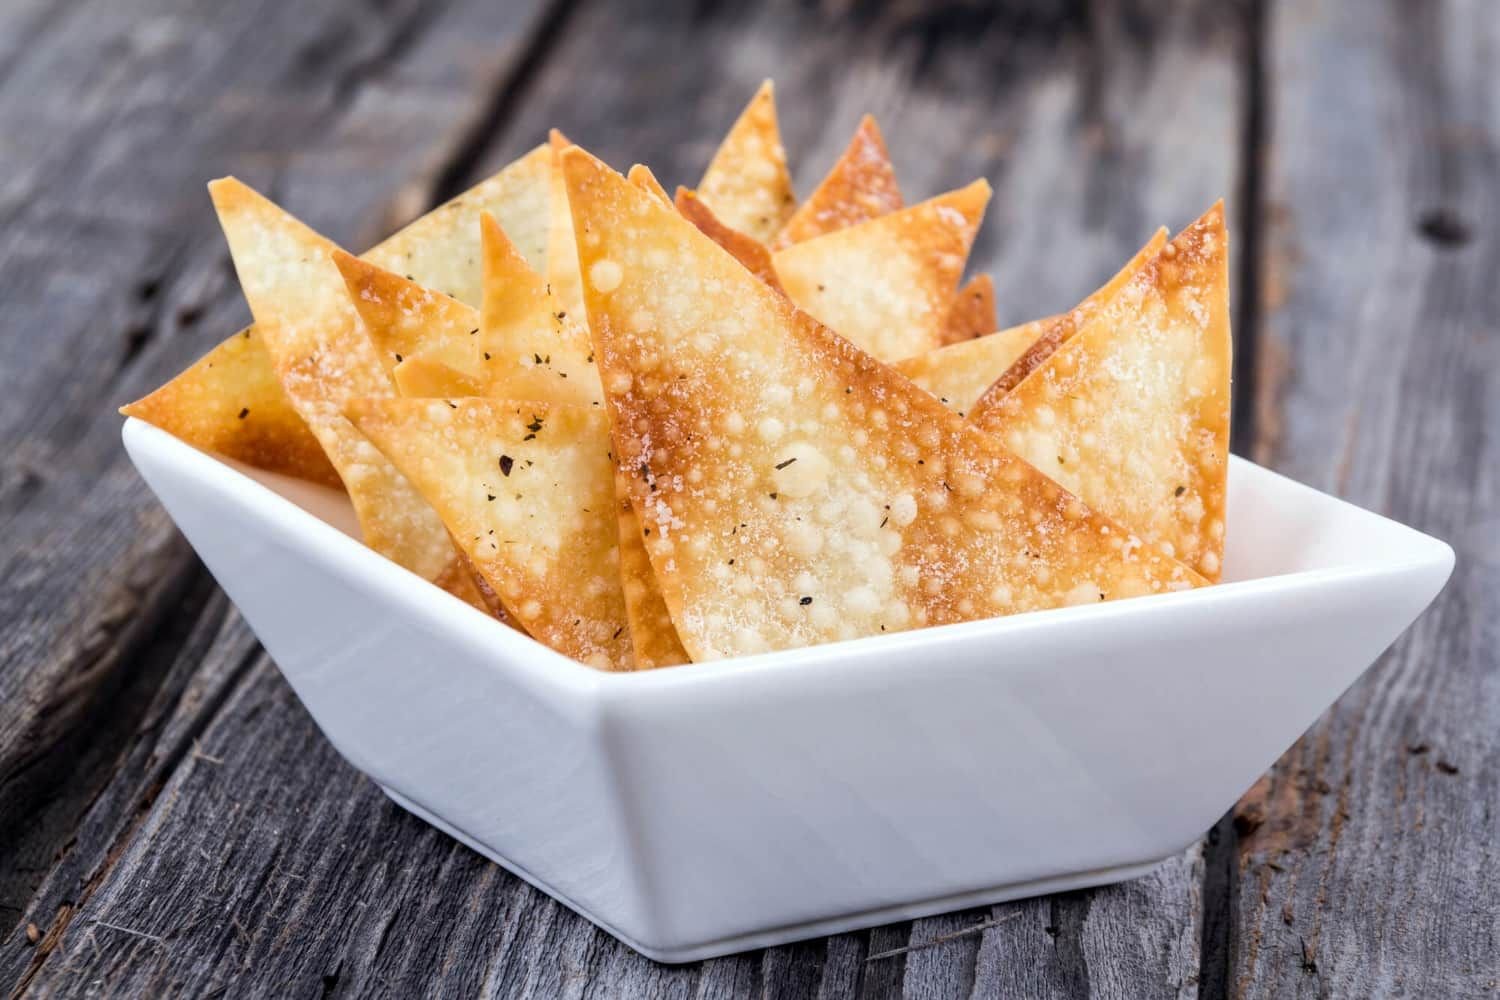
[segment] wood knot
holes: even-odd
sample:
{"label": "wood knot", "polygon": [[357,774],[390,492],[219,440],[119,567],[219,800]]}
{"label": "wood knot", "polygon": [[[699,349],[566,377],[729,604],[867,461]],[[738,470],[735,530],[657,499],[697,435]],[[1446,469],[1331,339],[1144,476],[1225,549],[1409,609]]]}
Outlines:
{"label": "wood knot", "polygon": [[1417,230],[1422,237],[1432,244],[1447,249],[1454,249],[1466,245],[1472,239],[1472,227],[1460,216],[1451,210],[1440,208],[1431,210],[1423,214],[1418,221]]}

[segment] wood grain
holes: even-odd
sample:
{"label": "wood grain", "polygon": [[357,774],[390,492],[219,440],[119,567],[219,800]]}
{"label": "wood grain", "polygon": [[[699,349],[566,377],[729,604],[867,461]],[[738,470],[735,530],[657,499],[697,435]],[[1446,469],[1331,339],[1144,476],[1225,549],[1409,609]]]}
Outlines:
{"label": "wood grain", "polygon": [[234,169],[275,190],[339,238],[359,242],[381,228],[386,197],[427,169],[426,162],[507,67],[507,45],[527,31],[528,11],[478,4],[449,16],[432,16],[421,3],[320,5],[186,3],[175,6],[87,2],[38,11],[21,4],[4,8],[0,130],[28,141],[0,143],[0,258],[7,336],[0,339],[0,527],[0,622],[0,931],[20,933],[30,893],[76,839],[69,827],[88,809],[131,730],[137,687],[153,682],[148,662],[162,657],[161,634],[188,635],[200,600],[181,605],[202,572],[160,508],[150,499],[120,448],[114,407],[160,382],[247,319],[201,184]]}
{"label": "wood grain", "polygon": [[1500,42],[1500,8],[1482,2],[1415,4],[1320,0],[1276,6],[1270,23],[1266,238],[1260,293],[1264,319],[1258,454],[1296,478],[1451,541],[1459,554],[1454,577],[1436,604],[1270,773],[1238,809],[1237,887],[1228,993],[1247,996],[1484,996],[1500,990],[1500,883],[1494,851],[1500,780],[1500,635],[1496,627],[1500,569],[1500,303],[1493,278],[1500,263],[1500,163],[1493,154],[1500,124],[1491,60]]}

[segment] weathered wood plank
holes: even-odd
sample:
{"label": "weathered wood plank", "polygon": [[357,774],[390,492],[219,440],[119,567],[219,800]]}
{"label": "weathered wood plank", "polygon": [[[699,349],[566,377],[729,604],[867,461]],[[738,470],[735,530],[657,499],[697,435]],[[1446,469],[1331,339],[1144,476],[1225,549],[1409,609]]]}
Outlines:
{"label": "weathered wood plank", "polygon": [[1286,756],[1240,808],[1235,924],[1228,992],[1249,996],[1482,996],[1500,990],[1500,881],[1495,862],[1495,806],[1500,797],[1500,632],[1500,480],[1500,303],[1494,279],[1499,267],[1500,107],[1494,100],[1494,54],[1500,43],[1500,9],[1482,0],[1417,4],[1319,0],[1274,5],[1268,51],[1267,247],[1261,292],[1264,318],[1257,453],[1291,475],[1450,540],[1458,551],[1458,569],[1438,604]]}
{"label": "weathered wood plank", "polygon": [[[211,650],[212,699],[179,696],[173,667],[149,716],[179,719],[149,768],[128,748],[122,774],[85,818],[72,869],[55,868],[26,914],[60,930],[38,961],[13,931],[3,956],[21,954],[34,992],[123,994],[233,992],[533,996],[948,995],[954,988],[980,996],[1016,983],[1034,992],[1178,996],[1193,993],[1199,931],[1196,851],[1127,886],[951,915],[680,968],[650,964],[548,899],[394,808],[336,757],[289,694],[231,616]],[[863,110],[880,115],[912,199],[984,174],[997,185],[995,211],[975,263],[996,268],[1005,317],[1035,316],[1071,304],[1130,254],[1156,222],[1182,223],[1235,183],[1239,106],[1239,13],[1211,3],[1123,5],[1016,4],[999,12],[860,16],[853,25],[803,9],[679,11],[593,3],[560,20],[556,46],[466,130],[503,126],[475,176],[531,145],[554,123],[620,165],[640,156],[670,182],[695,182],[716,138],[763,74],[778,78],[787,137],[803,191],[837,153]],[[358,244],[374,237],[370,212],[405,178],[418,178],[394,213],[408,213],[426,188],[462,182],[454,165],[424,161],[424,130],[467,115],[462,85],[424,74],[461,62],[424,49],[453,25],[452,44],[484,37],[441,14],[407,44],[397,27],[350,48],[337,10],[313,30],[301,65],[346,65],[323,117],[297,109],[322,82],[277,83],[278,55],[219,103],[241,116],[183,166],[151,164],[150,186],[133,179],[132,222],[154,225],[153,206],[173,205],[173,224],[156,237],[146,341],[122,378],[147,384],[242,316],[221,266],[222,252],[195,187],[204,174],[233,166],[335,236]],[[120,473],[120,493],[99,507],[88,527],[123,532],[130,510],[149,510],[132,478]],[[110,440],[69,453],[55,431],[46,455],[105,466],[115,425],[72,400],[71,421],[106,425]],[[209,310],[184,333],[172,332],[179,300]],[[110,302],[134,271],[101,276],[93,298]],[[983,931],[922,948],[934,938],[994,921]],[[190,731],[211,761],[181,750]],[[267,102],[258,113],[237,110],[245,99]],[[128,394],[101,375],[97,391]],[[202,27],[178,25],[181,45]],[[212,605],[195,636],[215,626]],[[295,129],[268,133],[287,114]],[[65,353],[46,377],[62,378]],[[63,901],[80,904],[59,923]]]}
{"label": "weathered wood plank", "polygon": [[[503,74],[530,22],[530,9],[476,4],[445,15],[413,1],[381,6],[187,3],[174,6],[88,2],[37,11],[23,4],[5,8],[0,130],[15,140],[0,144],[0,273],[5,274],[5,338],[0,338],[0,471],[0,665],[0,930],[11,931],[55,855],[68,848],[68,824],[85,811],[134,724],[128,715],[149,660],[171,659],[154,635],[202,573],[158,506],[150,499],[119,447],[116,406],[163,380],[246,318],[201,183],[232,168],[274,185],[282,165],[297,162],[309,177],[351,177],[338,200],[319,198],[322,221],[341,239],[376,230],[390,192],[431,167],[426,162]],[[88,754],[75,752],[86,733]]]}

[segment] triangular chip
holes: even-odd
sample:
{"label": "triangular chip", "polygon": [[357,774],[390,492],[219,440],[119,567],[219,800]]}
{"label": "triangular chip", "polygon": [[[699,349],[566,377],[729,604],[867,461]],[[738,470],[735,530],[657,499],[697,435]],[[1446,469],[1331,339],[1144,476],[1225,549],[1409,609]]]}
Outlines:
{"label": "triangular chip", "polygon": [[210,189],[247,300],[283,388],[341,476],[360,523],[365,542],[376,551],[429,580],[448,582],[477,604],[478,596],[466,573],[455,572],[455,549],[437,516],[392,465],[381,457],[340,412],[346,402],[359,398],[394,397],[396,388],[361,325],[331,253],[338,247],[238,181],[228,177],[211,183]]}
{"label": "triangular chip", "polygon": [[774,254],[774,268],[789,297],[799,306],[868,353],[889,362],[939,347],[947,313],[990,195],[989,184],[982,180],[907,209],[788,247]]}
{"label": "triangular chip", "polygon": [[882,216],[901,209],[904,203],[884,140],[872,115],[866,115],[860,123],[848,147],[811,195],[796,210],[773,240],[772,249],[778,249]]}
{"label": "triangular chip", "polygon": [[488,386],[480,377],[466,373],[441,362],[422,358],[408,358],[396,366],[392,373],[399,394],[406,398],[451,398],[487,395]]}
{"label": "triangular chip", "polygon": [[494,175],[417,220],[361,256],[369,262],[473,306],[478,306],[482,292],[478,262],[477,220],[481,213],[493,214],[532,266],[539,269],[545,265],[550,220],[552,151],[546,146],[538,146]]}
{"label": "triangular chip", "polygon": [[631,182],[655,195],[658,199],[667,204],[671,204],[672,199],[650,169],[643,164],[638,163],[631,166],[626,178]]}
{"label": "triangular chip", "polygon": [[266,470],[342,489],[342,484],[319,443],[288,399],[253,328],[246,328],[218,345],[183,372],[145,398],[121,408],[121,413],[147,421],[196,447]]}
{"label": "triangular chip", "polygon": [[724,225],[702,199],[693,191],[678,187],[674,207],[703,233],[734,256],[746,268],[777,291],[783,290],[775,271],[770,251],[765,245],[745,234]]}
{"label": "triangular chip", "polygon": [[938,398],[950,409],[962,416],[998,377],[1002,374],[1046,331],[1049,320],[1040,320],[940,348],[892,363],[892,367]]}
{"label": "triangular chip", "polygon": [[897,361],[893,366],[960,414],[982,412],[996,405],[1001,397],[1093,317],[1097,310],[1156,256],[1168,237],[1163,228],[1112,278],[1071,311]]}
{"label": "triangular chip", "polygon": [[416,359],[437,362],[477,377],[480,368],[480,347],[478,335],[478,315],[475,308],[338,249],[332,256],[345,282],[348,293],[383,364],[392,374],[404,361]]}
{"label": "triangular chip", "polygon": [[487,396],[537,399],[600,406],[602,393],[581,306],[569,312],[529,266],[493,219],[487,216],[481,219],[485,293],[480,319],[481,363],[488,387]]}
{"label": "triangular chip", "polygon": [[1095,311],[1091,321],[994,405],[983,404],[970,412],[971,421],[1093,505],[1214,580],[1219,579],[1224,541],[1231,368],[1227,238],[1221,203],[1187,228]]}
{"label": "triangular chip", "polygon": [[1166,243],[1168,235],[1166,228],[1160,228],[1147,243],[1107,282],[1072,310],[1039,322],[1045,324],[1045,328],[1032,344],[984,393],[971,409],[975,414],[996,405],[1003,396],[1039,367],[1060,347],[1091,321],[1100,308],[1154,259]]}
{"label": "triangular chip", "polygon": [[579,149],[563,157],[580,248],[586,300],[608,397],[619,468],[625,472],[651,561],[683,646],[699,660],[1192,586],[1197,576],[1102,517],[908,381],[837,336],[757,280],[697,229]]}
{"label": "triangular chip", "polygon": [[641,669],[684,664],[690,660],[678,637],[646,550],[641,524],[629,498],[629,478],[617,469],[615,473],[620,559],[620,571],[636,666]]}
{"label": "triangular chip", "polygon": [[374,399],[352,402],[346,411],[359,428],[410,480],[439,513],[472,565],[527,633],[561,653],[603,669],[630,669],[633,662],[620,574],[613,466],[608,451],[607,419],[603,411],[563,405],[483,399],[439,400]]}
{"label": "triangular chip", "polygon": [[697,188],[697,193],[725,225],[767,244],[783,226],[794,210],[796,200],[779,131],[772,82],[766,80],[729,131],[710,163]]}
{"label": "triangular chip", "polygon": [[549,145],[552,155],[550,175],[549,221],[545,275],[547,291],[558,304],[560,310],[582,314],[582,304],[577,249],[567,204],[566,189],[562,179],[558,157],[561,151],[572,144],[555,128],[549,135]]}
{"label": "triangular chip", "polygon": [[941,336],[944,344],[953,344],[988,335],[998,329],[993,280],[988,274],[978,274],[959,290],[950,306]]}
{"label": "triangular chip", "polygon": [[[246,328],[147,398],[121,410],[146,420],[188,442],[268,470],[327,482],[331,465],[312,456],[309,443],[316,440],[300,416],[268,390],[275,371],[259,335],[242,341]],[[552,152],[541,145],[486,180],[416,220],[364,255],[376,265],[407,275],[429,287],[440,288],[475,306],[479,303],[480,280],[474,228],[480,211],[494,212],[536,268],[544,265]]]}

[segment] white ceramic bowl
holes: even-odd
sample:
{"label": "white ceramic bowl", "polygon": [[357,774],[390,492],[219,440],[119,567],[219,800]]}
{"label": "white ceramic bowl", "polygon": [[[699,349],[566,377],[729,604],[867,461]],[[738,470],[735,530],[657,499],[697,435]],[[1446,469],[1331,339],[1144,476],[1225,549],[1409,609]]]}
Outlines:
{"label": "white ceramic bowl", "polygon": [[1214,588],[942,627],[641,674],[605,674],[562,657],[371,552],[355,541],[347,502],[328,490],[234,467],[132,419],[122,435],[132,459],[335,746],[400,804],[504,866],[651,958],[681,962],[996,901],[1134,877],[1193,842],[1427,606],[1450,575],[1454,553],[1442,542],[1237,459],[1232,464],[1226,582]]}

